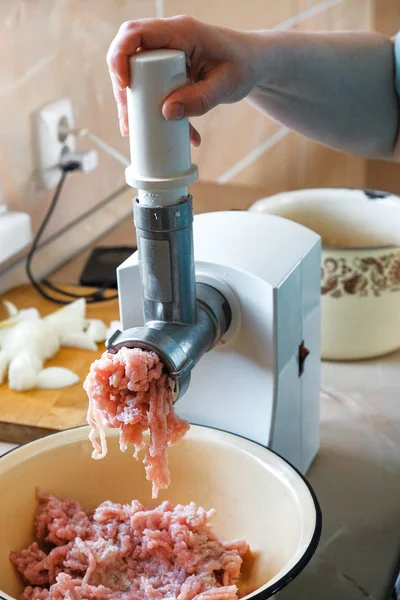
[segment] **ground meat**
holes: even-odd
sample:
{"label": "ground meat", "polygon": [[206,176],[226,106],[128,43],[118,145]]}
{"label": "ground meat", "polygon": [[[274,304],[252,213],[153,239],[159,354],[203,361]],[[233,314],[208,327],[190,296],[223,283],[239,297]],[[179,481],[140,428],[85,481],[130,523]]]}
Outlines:
{"label": "ground meat", "polygon": [[[120,449],[126,452],[129,442],[133,444],[135,450],[134,455],[137,459],[141,450],[145,450],[144,461],[147,479],[153,483],[153,498],[157,498],[159,489],[167,489],[171,481],[168,466],[167,447],[180,442],[190,425],[176,415],[173,408],[174,393],[171,381],[163,371],[163,364],[155,353],[137,349],[122,348],[115,354],[105,352],[100,359],[93,363],[84,385],[89,398],[88,422],[91,427],[90,439],[94,447],[93,458],[98,459],[103,458],[107,452],[105,427],[118,428],[120,432]],[[146,430],[150,430],[150,444],[146,447],[143,434]]]}
{"label": "ground meat", "polygon": [[[145,508],[137,500],[125,506],[106,501],[88,515],[76,502],[58,500],[53,496],[38,495],[38,507],[36,515],[36,529],[38,540],[27,549],[9,554],[11,562],[21,574],[27,585],[20,600],[160,600],[166,598],[170,600],[234,600],[238,597],[237,587],[243,556],[248,550],[247,543],[238,540],[227,542],[215,536],[209,524],[214,510],[207,511],[193,503],[185,506],[164,502],[157,507]],[[50,541],[57,526],[63,533]]]}

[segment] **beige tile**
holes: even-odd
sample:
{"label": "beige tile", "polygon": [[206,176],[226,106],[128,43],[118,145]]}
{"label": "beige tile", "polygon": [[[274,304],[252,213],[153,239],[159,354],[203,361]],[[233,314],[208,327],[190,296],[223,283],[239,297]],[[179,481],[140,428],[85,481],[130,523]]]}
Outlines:
{"label": "beige tile", "polygon": [[231,183],[250,184],[260,186],[264,186],[267,193],[272,194],[287,190],[312,187],[333,187],[340,186],[359,187],[364,185],[364,161],[360,158],[348,156],[314,143],[294,133],[290,133],[279,143],[233,179]]}
{"label": "beige tile", "polygon": [[366,186],[371,189],[387,191],[398,194],[400,195],[400,187],[399,166],[400,165],[388,162],[368,160],[366,164]]}
{"label": "beige tile", "polygon": [[331,30],[372,30],[372,4],[371,0],[346,0],[340,4],[334,9],[328,10],[328,25]]}
{"label": "beige tile", "polygon": [[372,0],[343,0],[343,1],[308,19],[303,20],[292,28],[295,30],[306,32],[321,31],[360,30],[370,30],[372,26]]}
{"label": "beige tile", "polygon": [[325,147],[305,139],[298,136],[298,143],[305,146],[305,154],[304,169],[301,175],[300,182],[300,187],[336,187],[338,186],[359,188],[364,186],[365,182],[365,162],[362,158],[348,155]]}
{"label": "beige tile", "polygon": [[376,30],[387,35],[395,35],[400,29],[400,3],[396,0],[376,0],[374,7],[374,25]]}
{"label": "beige tile", "polygon": [[286,189],[297,189],[301,168],[301,159],[298,155],[293,143],[295,138],[294,134],[288,134],[284,139],[273,148],[264,154],[252,164],[232,179],[230,183],[263,186],[267,194],[273,194]]}
{"label": "beige tile", "polygon": [[249,0],[239,2],[230,0],[164,0],[164,15],[168,17],[183,14],[187,14],[205,22],[236,29],[260,29],[270,27],[292,16],[296,11],[297,0]]}
{"label": "beige tile", "polygon": [[201,179],[215,181],[229,169],[276,131],[278,125],[245,101],[236,104],[219,106],[203,118],[193,120],[193,124],[198,128],[202,136],[202,145],[193,151],[193,159],[199,166]]}
{"label": "beige tile", "polygon": [[[164,0],[164,15],[168,17],[183,14],[188,14],[204,22],[239,29],[260,29],[273,27],[297,17],[301,22],[306,16],[308,11],[315,9],[324,4],[326,0],[247,0],[247,2],[232,2],[228,0],[221,0],[217,1],[207,0],[200,2],[196,0]],[[357,11],[360,7],[347,7],[343,9],[348,13],[349,19],[357,20]],[[361,0],[361,13],[367,6],[369,11],[374,0]],[[341,2],[336,6],[346,5],[345,1]]]}

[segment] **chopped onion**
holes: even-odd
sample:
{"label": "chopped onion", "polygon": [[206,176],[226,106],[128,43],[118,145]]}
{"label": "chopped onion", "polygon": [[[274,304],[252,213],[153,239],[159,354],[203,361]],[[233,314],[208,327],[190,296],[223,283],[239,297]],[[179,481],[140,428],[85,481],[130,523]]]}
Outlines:
{"label": "chopped onion", "polygon": [[57,353],[61,346],[79,348],[95,351],[97,350],[96,340],[104,341],[106,337],[106,326],[100,319],[90,319],[86,321],[86,300],[82,298],[58,310],[42,319],[37,309],[33,307],[19,311],[15,305],[8,301],[3,301],[9,318],[0,323],[0,384],[4,381],[8,368],[8,379],[9,387],[17,391],[22,391],[39,387],[45,389],[55,389],[73,385],[79,381],[78,376],[68,369],[60,367],[51,367],[43,370],[43,363]]}
{"label": "chopped onion", "polygon": [[18,313],[18,310],[16,306],[11,302],[7,300],[3,300],[3,304],[6,309],[7,313],[7,314],[9,318],[16,317]]}
{"label": "chopped onion", "polygon": [[104,322],[98,319],[87,319],[87,325],[86,333],[94,342],[99,343],[104,342],[107,338],[107,328]]}
{"label": "chopped onion", "polygon": [[14,357],[10,364],[8,372],[8,384],[10,388],[19,391],[24,391],[32,389],[36,387],[39,374],[42,368],[43,364],[37,357],[28,352],[22,352]]}
{"label": "chopped onion", "polygon": [[37,387],[44,389],[59,389],[64,387],[68,387],[75,384],[79,381],[79,377],[75,373],[68,369],[60,367],[50,367],[41,371],[37,379]]}
{"label": "chopped onion", "polygon": [[10,329],[0,329],[0,349],[3,345],[5,340],[9,333]]}
{"label": "chopped onion", "polygon": [[39,320],[41,318],[40,315],[39,311],[35,308],[26,308],[28,309],[23,309],[19,311],[16,318],[18,322]]}
{"label": "chopped onion", "polygon": [[0,322],[0,330],[8,329],[14,326],[18,321],[16,317],[12,317],[14,318],[9,318]]}
{"label": "chopped onion", "polygon": [[96,344],[87,333],[83,332],[79,333],[70,333],[66,332],[61,335],[61,347],[79,348],[87,350],[97,350],[97,346]]}
{"label": "chopped onion", "polygon": [[49,315],[49,317],[53,317],[69,315],[73,315],[82,319],[86,318],[85,317],[86,311],[86,302],[85,298],[80,298],[69,304],[59,309]]}
{"label": "chopped onion", "polygon": [[16,315],[9,318],[0,322],[0,334],[4,330],[8,330],[13,327],[19,322],[28,321],[40,320],[40,314],[36,308],[27,308],[29,309],[24,309],[20,311]]}
{"label": "chopped onion", "polygon": [[42,361],[49,359],[57,353],[60,347],[59,337],[56,330],[48,323],[41,320],[36,321],[28,321],[19,323],[13,328],[9,330],[8,334],[2,342],[2,349],[8,352],[11,358],[15,358],[19,354],[26,351],[35,356]]}
{"label": "chopped onion", "polygon": [[70,304],[45,317],[44,321],[51,324],[57,331],[60,336],[65,332],[74,333],[79,333],[83,331],[85,326],[86,300],[83,298],[77,300]]}

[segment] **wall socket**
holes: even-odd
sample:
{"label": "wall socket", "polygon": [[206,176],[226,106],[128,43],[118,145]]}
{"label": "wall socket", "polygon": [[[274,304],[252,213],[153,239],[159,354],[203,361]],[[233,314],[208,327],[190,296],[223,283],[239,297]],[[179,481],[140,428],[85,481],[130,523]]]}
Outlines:
{"label": "wall socket", "polygon": [[74,119],[72,101],[67,98],[63,98],[46,105],[34,115],[35,138],[36,166],[39,186],[46,189],[51,189],[57,186],[61,175],[60,162],[61,156],[66,147],[72,152],[76,150],[76,143],[75,136],[67,133],[68,129],[72,130],[74,126]]}

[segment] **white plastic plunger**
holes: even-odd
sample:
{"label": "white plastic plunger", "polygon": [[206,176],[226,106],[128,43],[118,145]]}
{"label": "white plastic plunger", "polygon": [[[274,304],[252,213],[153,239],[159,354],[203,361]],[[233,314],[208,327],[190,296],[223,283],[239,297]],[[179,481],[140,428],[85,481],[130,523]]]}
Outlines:
{"label": "white plastic plunger", "polygon": [[187,186],[193,183],[198,177],[197,167],[191,163],[189,120],[185,119],[177,121],[167,121],[162,114],[162,105],[171,92],[187,84],[186,63],[186,56],[182,51],[165,49],[139,52],[130,58],[131,86],[127,90],[127,99],[130,141],[131,164],[126,171],[126,180],[129,185],[137,188],[139,201],[148,206],[169,206],[178,202],[182,197],[187,195]]}

